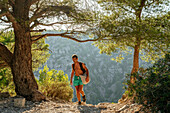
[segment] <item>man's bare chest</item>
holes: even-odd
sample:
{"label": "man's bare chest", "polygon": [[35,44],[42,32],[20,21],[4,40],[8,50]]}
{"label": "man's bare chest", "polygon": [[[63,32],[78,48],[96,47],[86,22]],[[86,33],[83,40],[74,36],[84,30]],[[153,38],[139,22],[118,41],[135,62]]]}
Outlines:
{"label": "man's bare chest", "polygon": [[76,63],[74,68],[76,69],[74,70],[81,70],[79,63]]}

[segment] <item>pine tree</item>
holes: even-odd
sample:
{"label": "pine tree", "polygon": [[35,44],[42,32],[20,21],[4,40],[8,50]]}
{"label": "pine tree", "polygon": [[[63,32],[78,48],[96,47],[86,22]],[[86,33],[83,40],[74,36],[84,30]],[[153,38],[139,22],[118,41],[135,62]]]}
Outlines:
{"label": "pine tree", "polygon": [[[114,52],[119,52],[120,54],[116,57],[117,58],[112,60],[116,60],[119,61],[123,59],[123,54],[121,53],[125,52],[127,53],[130,51],[134,50],[133,57],[133,67],[131,73],[134,73],[138,71],[139,67],[139,53],[143,54],[142,55],[141,58],[146,61],[151,61],[157,60],[161,57],[165,57],[164,56],[167,52],[169,45],[170,29],[170,23],[169,19],[170,17],[170,13],[168,12],[168,8],[169,6],[168,1],[164,0],[98,0],[99,5],[100,4],[102,11],[100,15],[100,26],[97,31],[101,33],[97,36],[99,36],[101,40],[97,42],[93,43],[100,49],[101,49],[101,53],[105,53],[109,55],[110,55]],[[134,80],[131,81],[134,82]]]}

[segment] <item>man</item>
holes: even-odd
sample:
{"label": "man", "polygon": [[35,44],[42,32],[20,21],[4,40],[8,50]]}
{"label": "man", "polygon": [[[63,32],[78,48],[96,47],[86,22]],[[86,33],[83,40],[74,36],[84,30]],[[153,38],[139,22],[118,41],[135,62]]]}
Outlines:
{"label": "man", "polygon": [[[78,56],[74,54],[73,56],[72,54],[72,59],[74,63],[73,65],[72,63],[72,70],[70,84],[75,86],[77,98],[78,100],[78,104],[81,105],[81,101],[80,94],[82,94],[83,100],[83,102],[86,102],[86,98],[85,94],[83,90],[83,84],[81,79],[79,75],[83,75],[83,71],[80,66],[80,62],[78,62]],[[87,75],[86,80],[87,81],[89,81],[89,73],[87,68],[83,62],[82,64],[81,64],[84,69],[85,70]],[[74,75],[74,81],[72,83],[72,79]],[[74,72],[75,73],[75,77],[74,74]]]}

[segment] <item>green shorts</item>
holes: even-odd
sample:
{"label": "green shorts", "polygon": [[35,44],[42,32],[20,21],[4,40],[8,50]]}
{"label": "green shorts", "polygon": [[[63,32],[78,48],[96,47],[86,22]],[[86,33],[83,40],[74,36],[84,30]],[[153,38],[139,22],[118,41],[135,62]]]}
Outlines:
{"label": "green shorts", "polygon": [[81,78],[78,76],[74,76],[73,86],[74,84],[74,86],[83,85]]}

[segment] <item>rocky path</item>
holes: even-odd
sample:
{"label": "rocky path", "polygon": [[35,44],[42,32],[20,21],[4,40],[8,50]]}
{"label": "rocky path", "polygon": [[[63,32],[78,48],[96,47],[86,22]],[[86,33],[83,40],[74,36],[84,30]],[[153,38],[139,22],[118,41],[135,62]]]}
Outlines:
{"label": "rocky path", "polygon": [[26,101],[24,107],[15,107],[14,104],[14,98],[7,98],[9,99],[1,100],[0,103],[0,113],[145,113],[141,111],[140,110],[141,106],[137,104],[123,103],[99,103],[98,105],[86,104],[79,105],[75,102],[76,103],[70,102],[52,101],[48,101],[38,102],[34,103],[30,101]]}

